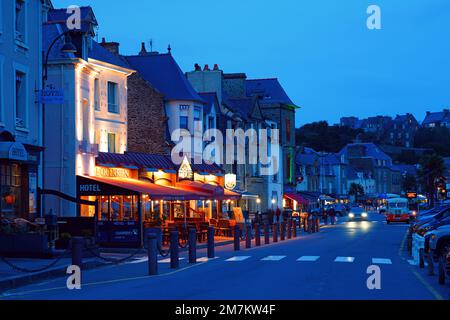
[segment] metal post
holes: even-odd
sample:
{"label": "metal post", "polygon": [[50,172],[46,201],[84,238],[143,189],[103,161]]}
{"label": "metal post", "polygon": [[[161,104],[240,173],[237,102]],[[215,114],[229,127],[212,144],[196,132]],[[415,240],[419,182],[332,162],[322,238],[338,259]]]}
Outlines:
{"label": "metal post", "polygon": [[215,241],[214,237],[215,231],[214,227],[210,226],[208,229],[208,234],[207,238],[208,244],[208,258],[211,259],[215,258],[215,245],[214,241]]}
{"label": "metal post", "polygon": [[269,224],[265,224],[264,229],[264,233],[265,245],[269,245],[270,243]]}
{"label": "metal post", "polygon": [[246,249],[250,249],[252,246],[252,230],[251,225],[247,224],[246,227]]}
{"label": "metal post", "polygon": [[81,268],[82,267],[83,253],[84,238],[82,237],[75,237],[73,238],[72,239],[72,265],[77,266]]}
{"label": "metal post", "polygon": [[238,225],[237,224],[234,228],[234,250],[236,251],[240,251],[240,229]]}
{"label": "metal post", "polygon": [[296,220],[293,220],[293,228],[292,232],[293,230],[292,237],[295,239],[297,236],[297,225]]}
{"label": "metal post", "polygon": [[431,252],[430,254],[429,252],[427,256],[428,268],[428,274],[429,276],[433,276],[435,275],[434,268],[434,264],[432,256]]}
{"label": "metal post", "polygon": [[190,228],[189,231],[189,262],[190,264],[194,264],[197,263],[197,254],[196,250],[197,244],[197,233],[195,228]]}
{"label": "metal post", "polygon": [[424,255],[424,251],[425,250],[421,249],[419,251],[419,265],[420,269],[424,269],[425,267]]}
{"label": "metal post", "polygon": [[286,222],[283,221],[281,224],[281,232],[280,239],[281,241],[285,241],[286,229]]}
{"label": "metal post", "polygon": [[275,223],[273,225],[273,242],[276,243],[278,242],[278,225],[279,224]]}
{"label": "metal post", "polygon": [[289,239],[292,239],[292,220],[290,219],[288,221],[287,238]]}
{"label": "metal post", "polygon": [[261,246],[261,240],[260,227],[259,223],[256,223],[255,226],[255,244],[257,247]]}
{"label": "metal post", "polygon": [[170,234],[170,247],[171,269],[178,269],[179,267],[179,235],[178,231],[172,231]]}
{"label": "metal post", "polygon": [[155,234],[148,234],[147,239],[148,260],[148,271],[150,276],[159,274],[158,273],[158,264],[157,257],[158,253],[157,244],[157,235]]}

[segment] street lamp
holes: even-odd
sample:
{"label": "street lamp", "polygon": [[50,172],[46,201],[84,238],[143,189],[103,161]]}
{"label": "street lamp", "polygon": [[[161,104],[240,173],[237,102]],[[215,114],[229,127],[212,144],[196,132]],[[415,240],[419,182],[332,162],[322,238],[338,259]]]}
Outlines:
{"label": "street lamp", "polygon": [[[52,42],[48,48],[43,63],[43,69],[44,67],[42,78],[42,90],[45,90],[46,82],[48,79],[48,66],[49,56],[51,51],[54,46],[60,39],[64,37],[64,44],[61,49],[61,53],[76,53],[77,49],[73,43],[71,38],[69,34],[73,31],[69,30],[57,36]],[[45,101],[42,104],[42,144],[44,144],[45,136],[45,114],[46,106]],[[45,147],[42,152],[42,189],[45,190]],[[42,217],[45,212],[45,202],[42,201],[38,208],[39,212],[39,216]],[[38,201],[41,201],[40,194]]]}

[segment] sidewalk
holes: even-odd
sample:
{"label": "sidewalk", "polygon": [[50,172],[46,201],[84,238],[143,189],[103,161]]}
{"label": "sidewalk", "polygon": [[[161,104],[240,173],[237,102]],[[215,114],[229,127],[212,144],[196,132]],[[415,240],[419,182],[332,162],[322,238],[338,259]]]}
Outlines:
{"label": "sidewalk", "polygon": [[[31,272],[27,273],[16,270],[0,259],[0,292],[6,291],[30,284],[34,282],[65,276],[67,267],[71,265],[71,254],[65,256],[49,268],[45,270],[37,272]],[[6,259],[13,264],[24,269],[35,270],[44,268],[54,263],[56,259],[13,259]],[[116,260],[124,259],[137,250],[135,249],[114,249],[110,248],[106,249],[101,248],[102,257],[109,259]],[[114,263],[112,263],[90,255],[90,257],[84,257],[82,269],[86,270],[103,267]],[[233,240],[226,238],[216,238],[215,246],[218,247],[232,244]],[[137,259],[147,256],[144,249],[131,259]],[[206,243],[197,244],[197,249],[204,249],[208,247]],[[180,252],[186,252],[187,248],[180,248]],[[168,248],[162,248],[165,250]]]}

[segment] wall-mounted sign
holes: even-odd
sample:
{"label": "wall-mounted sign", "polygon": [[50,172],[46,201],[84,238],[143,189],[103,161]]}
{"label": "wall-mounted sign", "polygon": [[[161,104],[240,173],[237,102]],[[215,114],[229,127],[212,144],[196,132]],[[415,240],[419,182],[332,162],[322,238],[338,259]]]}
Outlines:
{"label": "wall-mounted sign", "polygon": [[50,105],[57,104],[64,104],[64,92],[63,90],[55,89],[44,89],[46,90],[41,90],[39,93],[39,102],[42,104],[46,104]]}
{"label": "wall-mounted sign", "polygon": [[1,159],[5,159],[21,161],[28,161],[28,153],[25,148],[24,145],[18,142],[0,142],[0,157]]}
{"label": "wall-mounted sign", "polygon": [[132,174],[130,169],[120,168],[97,167],[96,167],[96,176],[99,177],[120,178],[131,178]]}
{"label": "wall-mounted sign", "polygon": [[225,177],[225,188],[229,190],[233,190],[236,188],[237,184],[237,176],[234,174],[226,174]]}
{"label": "wall-mounted sign", "polygon": [[183,180],[193,180],[194,178],[194,173],[191,166],[189,161],[187,157],[185,157],[179,169],[178,173],[178,177],[180,181]]}
{"label": "wall-mounted sign", "polygon": [[418,196],[418,194],[414,192],[408,192],[407,194],[407,198],[410,199],[416,199]]}

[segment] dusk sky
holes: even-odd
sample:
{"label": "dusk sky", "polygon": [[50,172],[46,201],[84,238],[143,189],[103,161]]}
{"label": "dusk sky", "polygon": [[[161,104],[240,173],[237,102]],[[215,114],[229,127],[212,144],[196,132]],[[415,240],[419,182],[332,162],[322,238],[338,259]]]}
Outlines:
{"label": "dusk sky", "polygon": [[[213,1],[209,0],[132,0],[126,1],[94,0],[52,0],[56,8],[65,7],[72,4],[92,6],[99,23],[99,38],[106,37],[108,41],[120,41],[122,54],[137,54],[143,41],[147,43],[153,38],[155,51],[166,52],[169,43],[172,47],[172,53],[184,71],[191,71],[195,63],[212,65],[218,63],[224,72],[245,72],[249,78],[265,78],[278,77],[292,100],[301,107],[297,114],[297,125],[320,120],[326,120],[333,124],[338,122],[340,117],[353,115],[363,117],[374,115],[393,115],[411,112],[422,122],[426,111],[437,111],[450,106],[450,0],[307,0],[244,0]],[[366,26],[367,15],[366,10],[370,3],[380,5],[382,12],[382,30],[368,30]]]}

